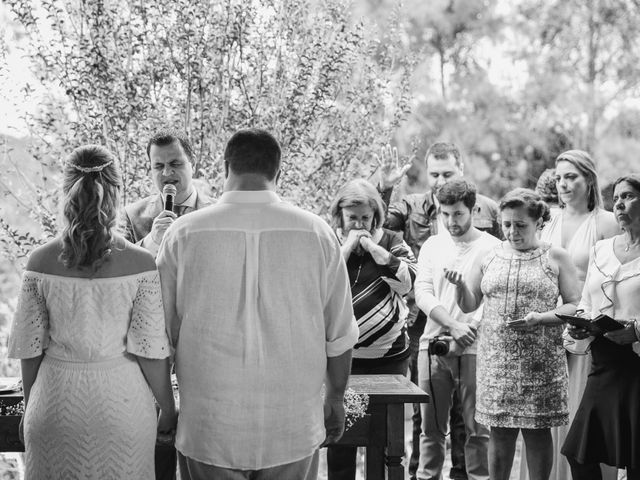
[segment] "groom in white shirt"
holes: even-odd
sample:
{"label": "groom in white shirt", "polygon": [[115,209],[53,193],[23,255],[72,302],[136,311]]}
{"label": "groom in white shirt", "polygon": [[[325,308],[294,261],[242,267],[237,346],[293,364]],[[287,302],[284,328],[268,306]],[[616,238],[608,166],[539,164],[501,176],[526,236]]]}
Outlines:
{"label": "groom in white shirt", "polygon": [[283,201],[276,193],[281,163],[281,150],[275,138],[264,130],[252,129],[238,131],[228,142],[224,153],[225,189],[217,204],[177,219],[166,231],[158,256],[167,329],[175,350],[176,373],[180,389],[180,410],[176,438],[182,480],[284,479],[313,480],[317,477],[319,446],[336,442],[342,434],[345,420],[344,395],[350,370],[351,350],[358,338],[346,266],[335,234],[323,219]]}
{"label": "groom in white shirt", "polygon": [[[476,187],[463,179],[455,179],[443,184],[436,194],[440,207],[440,218],[446,230],[428,238],[421,248],[418,261],[418,272],[415,284],[416,304],[428,317],[424,333],[420,339],[418,366],[420,387],[431,395],[431,402],[422,406],[422,435],[420,441],[420,459],[417,475],[418,479],[440,479],[445,456],[445,437],[453,392],[456,390],[461,402],[467,437],[464,448],[467,474],[470,480],[488,480],[488,449],[489,429],[475,422],[476,360],[476,349],[477,324],[481,312],[462,313],[456,302],[456,287],[446,277],[447,271],[456,271],[464,276],[477,258],[483,256],[500,241],[493,236],[474,227],[473,220],[476,209]],[[435,339],[441,339],[447,353],[437,352],[435,347],[429,348]]]}

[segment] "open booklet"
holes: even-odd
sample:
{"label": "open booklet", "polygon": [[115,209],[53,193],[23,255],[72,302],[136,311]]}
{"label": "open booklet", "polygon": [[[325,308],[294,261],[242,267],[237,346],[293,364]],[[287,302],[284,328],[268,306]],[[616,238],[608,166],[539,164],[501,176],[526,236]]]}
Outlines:
{"label": "open booklet", "polygon": [[566,315],[556,314],[557,317],[566,322],[572,325],[586,329],[591,335],[600,335],[606,332],[625,328],[625,325],[617,321],[606,315],[602,314],[593,319]]}

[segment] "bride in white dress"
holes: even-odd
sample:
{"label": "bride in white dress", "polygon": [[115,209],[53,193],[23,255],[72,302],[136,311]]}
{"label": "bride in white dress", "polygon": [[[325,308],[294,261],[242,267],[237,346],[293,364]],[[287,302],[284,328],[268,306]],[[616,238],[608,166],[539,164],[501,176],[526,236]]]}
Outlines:
{"label": "bride in white dress", "polygon": [[[25,479],[154,479],[154,449],[157,432],[175,430],[176,410],[169,375],[169,344],[165,329],[159,278],[153,257],[146,251],[124,240],[114,229],[122,184],[121,176],[112,154],[101,146],[89,145],[76,149],[65,162],[63,192],[65,226],[61,235],[33,251],[27,263],[9,344],[9,357],[21,359],[25,409],[21,430],[26,448]],[[154,395],[162,411],[157,421]]]}

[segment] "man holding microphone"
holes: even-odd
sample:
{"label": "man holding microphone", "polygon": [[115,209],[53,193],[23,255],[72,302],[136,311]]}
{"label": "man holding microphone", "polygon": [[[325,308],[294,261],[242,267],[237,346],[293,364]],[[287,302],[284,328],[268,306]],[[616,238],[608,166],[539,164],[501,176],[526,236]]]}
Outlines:
{"label": "man holding microphone", "polygon": [[125,237],[156,255],[166,229],[180,216],[213,204],[213,200],[197,191],[193,183],[193,148],[185,135],[177,132],[164,131],[156,134],[149,140],[146,150],[150,165],[150,173],[157,192],[125,207]]}
{"label": "man holding microphone", "polygon": [[[213,200],[197,191],[193,183],[193,148],[185,135],[177,132],[165,131],[156,134],[148,141],[146,150],[150,165],[150,173],[157,192],[124,207],[125,237],[130,241],[145,248],[155,256],[167,229],[179,216],[211,205]],[[162,443],[156,445],[155,460],[156,480],[172,480],[176,479],[177,461],[176,450],[172,444]]]}

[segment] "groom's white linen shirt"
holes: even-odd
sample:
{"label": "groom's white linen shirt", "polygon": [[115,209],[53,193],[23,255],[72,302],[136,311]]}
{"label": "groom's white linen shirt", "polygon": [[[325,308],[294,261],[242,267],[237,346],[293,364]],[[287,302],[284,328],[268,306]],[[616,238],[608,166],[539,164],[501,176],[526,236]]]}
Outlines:
{"label": "groom's white linen shirt", "polygon": [[183,454],[200,462],[227,468],[261,469],[297,461],[313,454],[325,437],[322,395],[321,391],[326,372],[326,358],[340,355],[353,347],[358,337],[346,267],[335,234],[321,218],[284,202],[272,191],[232,191],[223,193],[217,204],[179,218],[166,232],[157,259],[161,277],[166,323],[175,352],[176,371],[180,390],[180,413],[175,446]]}

